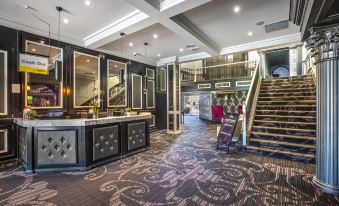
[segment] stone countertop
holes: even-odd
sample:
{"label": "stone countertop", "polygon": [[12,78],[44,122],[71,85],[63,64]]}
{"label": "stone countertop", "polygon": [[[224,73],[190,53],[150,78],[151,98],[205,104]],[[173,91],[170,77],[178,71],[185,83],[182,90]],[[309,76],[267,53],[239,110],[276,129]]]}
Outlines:
{"label": "stone countertop", "polygon": [[148,119],[150,119],[152,115],[136,115],[132,116],[116,116],[103,118],[93,119],[58,119],[38,120],[40,119],[33,120],[29,120],[15,119],[16,124],[22,127],[44,127],[65,126],[90,126],[94,125],[107,124],[120,122],[129,121]]}

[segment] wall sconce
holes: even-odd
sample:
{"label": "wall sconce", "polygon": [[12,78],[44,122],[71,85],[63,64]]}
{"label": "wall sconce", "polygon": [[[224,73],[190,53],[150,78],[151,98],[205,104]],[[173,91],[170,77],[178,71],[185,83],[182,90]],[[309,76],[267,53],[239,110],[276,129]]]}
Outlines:
{"label": "wall sconce", "polygon": [[144,95],[148,94],[147,93],[147,91],[146,87],[143,91]]}

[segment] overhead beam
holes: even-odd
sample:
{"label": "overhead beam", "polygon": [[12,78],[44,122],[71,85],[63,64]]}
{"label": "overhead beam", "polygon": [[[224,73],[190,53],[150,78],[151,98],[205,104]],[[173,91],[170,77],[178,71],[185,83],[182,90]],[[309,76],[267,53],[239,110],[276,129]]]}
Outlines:
{"label": "overhead beam", "polygon": [[[90,37],[85,39],[85,45],[90,48],[95,49],[100,47],[119,38],[119,32],[123,30],[127,34],[133,33],[152,25],[156,23],[160,23],[168,29],[180,37],[188,42],[193,43],[200,48],[206,52],[212,55],[218,55],[219,50],[211,40],[206,36],[183,15],[181,14],[187,11],[207,3],[212,0],[186,0],[176,4],[173,0],[165,0],[168,1],[172,1],[167,4],[167,7],[160,10],[161,6],[155,6],[151,4],[146,1],[136,0],[125,0],[128,2],[144,15],[143,17],[147,16],[147,18],[141,19],[133,24],[128,24],[124,27],[118,26],[115,28],[111,28],[111,33],[105,28],[102,29],[102,32],[92,34]],[[121,28],[118,32],[117,28]],[[168,5],[173,5],[169,8]]]}

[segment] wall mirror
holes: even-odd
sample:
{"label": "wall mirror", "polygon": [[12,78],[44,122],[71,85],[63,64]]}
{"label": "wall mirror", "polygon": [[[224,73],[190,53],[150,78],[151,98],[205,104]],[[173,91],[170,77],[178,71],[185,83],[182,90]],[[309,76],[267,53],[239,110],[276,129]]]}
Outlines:
{"label": "wall mirror", "polygon": [[7,52],[5,51],[0,50],[0,115],[7,115]]}
{"label": "wall mirror", "polygon": [[167,90],[166,85],[167,87],[167,78],[166,74],[167,74],[166,68],[159,68],[157,74],[158,72],[158,91],[162,91],[162,92]]}
{"label": "wall mirror", "polygon": [[[25,102],[25,106],[30,106],[35,109],[54,108],[62,108],[63,104],[63,97],[62,93],[63,89],[63,81],[62,77],[63,69],[62,63],[63,59],[63,48],[53,47],[45,44],[29,41],[27,39],[25,46],[25,52],[49,57],[48,60],[48,75],[37,74],[29,73],[25,73],[25,83],[24,88]],[[57,61],[61,62],[61,64],[56,64]]]}
{"label": "wall mirror", "polygon": [[86,54],[78,52],[74,52],[74,77],[73,81],[74,83],[73,87],[74,107],[76,108],[87,107],[91,107],[92,100],[99,98],[100,100],[100,61],[99,57]]}
{"label": "wall mirror", "polygon": [[155,108],[155,81],[150,79],[147,79],[147,85],[146,102],[146,107],[147,109],[151,109]]}
{"label": "wall mirror", "polygon": [[127,105],[127,67],[125,63],[123,63],[111,60],[107,60],[107,81],[108,107],[126,107]]}
{"label": "wall mirror", "polygon": [[132,74],[131,76],[132,84],[132,109],[142,109],[143,107],[143,77],[140,75],[136,74]]}

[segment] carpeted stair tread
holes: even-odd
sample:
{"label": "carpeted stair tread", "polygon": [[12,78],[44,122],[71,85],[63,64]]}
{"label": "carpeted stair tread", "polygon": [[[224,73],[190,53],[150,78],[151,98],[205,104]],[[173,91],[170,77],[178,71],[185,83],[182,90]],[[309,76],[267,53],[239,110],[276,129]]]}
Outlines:
{"label": "carpeted stair tread", "polygon": [[291,124],[295,125],[299,124],[304,125],[316,125],[316,122],[296,122],[282,121],[278,121],[262,120],[254,120],[254,122],[262,123],[266,123],[281,124]]}
{"label": "carpeted stair tread", "polygon": [[267,117],[278,118],[282,118],[297,119],[316,119],[316,116],[290,116],[274,115],[260,115],[256,114],[255,117]]}
{"label": "carpeted stair tread", "polygon": [[291,102],[296,103],[316,103],[316,100],[278,100],[268,101],[264,101],[261,100],[257,102],[260,103],[267,103],[265,104],[269,103],[267,104],[272,103],[293,103]]}
{"label": "carpeted stair tread", "polygon": [[316,107],[316,106],[315,104],[301,105],[271,105],[267,104],[269,105],[257,105],[257,107]]}
{"label": "carpeted stair tread", "polygon": [[261,96],[261,98],[259,95],[259,99],[284,99],[299,98],[309,98],[316,99],[316,96],[278,96],[280,97],[273,96],[275,97],[269,96],[263,96],[265,97]]}
{"label": "carpeted stair tread", "polygon": [[276,91],[296,91],[305,90],[312,91],[314,90],[315,92],[316,88],[315,87],[309,88],[310,87],[306,88],[299,88],[295,87],[297,88],[278,88],[264,89],[267,91],[271,91],[269,92]]}
{"label": "carpeted stair tread", "polygon": [[296,152],[289,151],[276,149],[274,148],[261,147],[251,146],[246,146],[247,149],[250,149],[260,151],[276,153],[281,154],[287,155],[300,156],[308,158],[315,158],[315,155],[313,154],[308,154]]}
{"label": "carpeted stair tread", "polygon": [[[262,97],[271,97],[269,96],[276,97],[286,96],[289,94],[284,93],[268,92],[267,93],[261,92],[263,93],[259,93],[259,98]],[[302,94],[307,94],[306,96],[310,95],[311,96],[316,96],[316,92],[315,90],[310,92],[309,91],[303,92],[293,92],[294,95],[298,95],[298,96]]]}
{"label": "carpeted stair tread", "polygon": [[281,110],[277,109],[275,110],[255,110],[258,112],[279,112],[294,113],[316,113],[316,111],[312,110]]}
{"label": "carpeted stair tread", "polygon": [[312,136],[301,136],[297,135],[281,134],[270,133],[264,132],[252,132],[253,135],[257,135],[258,136],[263,135],[261,136],[277,137],[283,137],[295,139],[301,139],[312,140],[316,140],[316,137]]}
{"label": "carpeted stair tread", "polygon": [[316,130],[312,129],[306,129],[292,128],[280,127],[276,127],[260,126],[253,126],[253,128],[262,129],[277,130],[295,131],[302,132],[316,132]]}
{"label": "carpeted stair tread", "polygon": [[313,145],[307,144],[302,144],[287,142],[271,140],[259,139],[254,138],[254,139],[249,140],[252,142],[257,142],[267,144],[280,145],[296,147],[300,147],[312,149],[316,149],[317,148]]}

